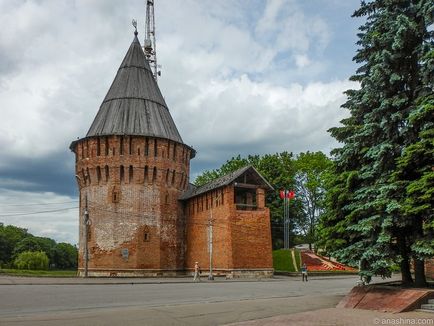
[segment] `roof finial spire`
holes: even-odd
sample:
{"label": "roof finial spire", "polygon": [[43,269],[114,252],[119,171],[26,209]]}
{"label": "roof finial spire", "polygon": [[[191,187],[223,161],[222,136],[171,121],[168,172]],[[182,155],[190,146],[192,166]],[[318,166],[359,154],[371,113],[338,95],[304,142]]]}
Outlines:
{"label": "roof finial spire", "polygon": [[134,34],[136,36],[138,35],[137,28],[137,21],[134,19],[132,19],[132,24],[135,29]]}

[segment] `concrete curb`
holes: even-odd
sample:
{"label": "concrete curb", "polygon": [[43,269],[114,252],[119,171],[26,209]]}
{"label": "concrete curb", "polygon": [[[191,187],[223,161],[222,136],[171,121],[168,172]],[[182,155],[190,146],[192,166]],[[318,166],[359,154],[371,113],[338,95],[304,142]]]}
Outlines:
{"label": "concrete curb", "polygon": [[[310,276],[347,276],[345,275],[351,276],[358,275],[358,272],[321,272],[309,271],[308,274]],[[274,273],[275,275],[284,276],[297,277],[301,277],[301,272],[291,272],[279,271],[275,271]]]}
{"label": "concrete curb", "polygon": [[[301,273],[276,272],[274,278],[238,278],[226,279],[223,277],[217,277],[212,281],[208,280],[206,276],[202,277],[201,282],[194,282],[192,277],[164,278],[151,278],[147,279],[141,278],[125,278],[91,277],[87,278],[75,277],[48,277],[26,276],[16,276],[0,275],[0,286],[11,285],[123,285],[127,284],[131,285],[150,284],[171,284],[204,283],[208,284],[217,283],[246,282],[284,282],[288,280],[284,277],[289,277],[294,280],[297,277],[301,277]],[[351,277],[357,275],[356,273],[315,273],[313,272],[308,274],[311,277],[315,277],[315,280],[321,280],[323,276],[325,281],[331,277],[339,278],[346,277]]]}
{"label": "concrete curb", "polygon": [[0,277],[0,286],[11,285],[129,285],[152,284],[188,284],[205,283],[209,284],[218,283],[243,282],[272,282],[283,281],[279,279],[216,279],[212,281],[204,279],[199,282],[195,282],[191,279],[179,280],[151,280],[147,281],[139,280],[135,281],[119,280],[107,281],[100,279],[77,279],[71,278],[69,283],[63,280],[53,279],[44,279],[38,278],[36,282],[28,280],[24,280],[10,279],[2,280]]}

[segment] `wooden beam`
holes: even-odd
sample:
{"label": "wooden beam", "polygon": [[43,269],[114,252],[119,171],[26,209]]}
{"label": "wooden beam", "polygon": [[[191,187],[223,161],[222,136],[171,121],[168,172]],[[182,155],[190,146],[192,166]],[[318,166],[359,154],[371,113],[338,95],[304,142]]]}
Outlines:
{"label": "wooden beam", "polygon": [[244,183],[235,182],[234,185],[235,187],[240,188],[247,188],[254,189],[261,188],[261,186],[257,185],[250,184]]}

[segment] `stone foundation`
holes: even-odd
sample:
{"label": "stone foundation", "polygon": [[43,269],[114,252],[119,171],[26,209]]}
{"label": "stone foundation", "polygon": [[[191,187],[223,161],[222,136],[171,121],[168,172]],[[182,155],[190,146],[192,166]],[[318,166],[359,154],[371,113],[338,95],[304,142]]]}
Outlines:
{"label": "stone foundation", "polygon": [[[162,277],[173,277],[184,276],[186,275],[185,271],[181,270],[170,271],[170,270],[143,269],[107,270],[99,269],[88,269],[88,277],[135,277],[139,278],[140,277],[144,278],[149,277],[149,278]],[[80,268],[76,274],[80,277],[84,277],[84,269]]]}
{"label": "stone foundation", "polygon": [[[125,269],[121,270],[107,269],[95,269],[89,268],[88,273],[89,277],[140,277],[146,278],[147,277],[153,278],[160,277],[168,277],[193,276],[193,270],[168,270],[146,269]],[[246,278],[257,279],[274,277],[274,269],[254,269],[248,270],[244,269],[230,270],[218,269],[213,271],[213,276],[218,277],[226,277],[226,279]],[[84,268],[78,269],[77,276],[84,277]],[[202,271],[201,277],[209,276],[209,271]]]}

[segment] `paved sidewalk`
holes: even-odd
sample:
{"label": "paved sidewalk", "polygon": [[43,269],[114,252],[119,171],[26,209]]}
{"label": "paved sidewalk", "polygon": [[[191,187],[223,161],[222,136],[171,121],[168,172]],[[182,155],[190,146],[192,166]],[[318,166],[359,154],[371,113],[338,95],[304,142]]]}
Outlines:
{"label": "paved sidewalk", "polygon": [[[155,277],[138,278],[94,277],[85,278],[79,277],[49,277],[13,276],[0,274],[0,285],[52,285],[95,284],[146,284],[193,283],[193,276],[180,276],[171,278]],[[276,275],[272,278],[262,278],[258,279],[252,278],[241,278],[227,279],[224,277],[215,276],[213,281],[209,281],[206,275],[201,277],[201,283],[242,282],[278,282],[282,281],[289,282],[293,281],[298,282],[301,277],[285,276]],[[332,279],[350,279],[354,278],[354,275],[342,275],[340,274],[331,276],[329,275],[311,276],[308,280],[317,280],[326,281]]]}
{"label": "paved sidewalk", "polygon": [[393,325],[434,325],[434,313],[424,312],[417,312],[415,311],[396,314],[357,309],[332,308],[323,309],[305,312],[288,315],[284,315],[268,318],[229,324],[226,326],[285,326],[289,325],[294,326],[324,326],[328,325],[351,326]]}
{"label": "paved sidewalk", "polygon": [[[58,285],[93,284],[97,285],[108,284],[156,284],[179,283],[193,283],[193,276],[185,276],[170,278],[155,278],[151,277],[147,278],[117,278],[91,277],[87,278],[75,277],[28,277],[0,275],[0,285]],[[201,276],[201,282],[219,283],[220,282],[261,282],[268,281],[266,282],[281,281],[281,277],[257,279],[242,278],[228,279],[224,277],[215,277],[214,281],[209,281],[206,276]]]}

